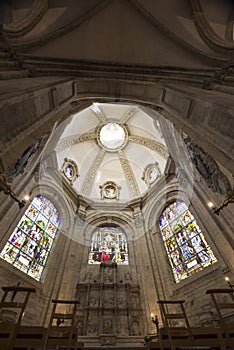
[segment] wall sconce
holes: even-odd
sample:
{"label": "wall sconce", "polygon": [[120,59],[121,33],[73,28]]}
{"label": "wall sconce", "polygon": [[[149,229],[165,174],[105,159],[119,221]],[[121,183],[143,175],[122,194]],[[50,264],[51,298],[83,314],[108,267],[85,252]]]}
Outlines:
{"label": "wall sconce", "polygon": [[157,315],[151,314],[151,319],[153,323],[156,327],[156,332],[158,335],[159,329],[159,324]]}
{"label": "wall sconce", "polygon": [[224,201],[221,206],[217,208],[215,207],[212,208],[212,209],[214,213],[214,214],[219,215],[220,211],[225,207],[229,205],[230,203],[234,203],[234,187],[232,190],[232,193],[229,195],[228,196]]}
{"label": "wall sconce", "polygon": [[224,278],[226,282],[227,282],[229,287],[232,289],[234,288],[234,287],[233,283],[232,285],[228,276],[224,276],[226,277]]}
{"label": "wall sconce", "polygon": [[5,176],[1,175],[0,176],[0,192],[4,191],[4,194],[8,195],[12,198],[18,203],[19,207],[20,208],[24,207],[25,203],[26,205],[27,200],[26,198],[23,200],[22,201],[18,199],[16,195],[11,189],[10,185],[7,184]]}

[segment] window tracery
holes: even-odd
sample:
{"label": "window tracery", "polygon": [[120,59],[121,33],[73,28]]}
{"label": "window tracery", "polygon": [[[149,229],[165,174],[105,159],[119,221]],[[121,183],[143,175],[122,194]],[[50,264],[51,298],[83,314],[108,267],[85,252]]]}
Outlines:
{"label": "window tracery", "polygon": [[163,212],[159,222],[160,229],[166,250],[173,273],[174,278],[176,283],[196,273],[217,261],[216,257],[214,255],[194,217],[189,210],[186,204],[181,201],[176,201],[168,206]]}
{"label": "window tracery", "polygon": [[1,258],[20,270],[37,280],[40,281],[50,252],[56,235],[59,223],[59,215],[57,210],[51,202],[43,196],[39,195],[33,198],[33,200],[19,222],[4,248],[0,254]]}

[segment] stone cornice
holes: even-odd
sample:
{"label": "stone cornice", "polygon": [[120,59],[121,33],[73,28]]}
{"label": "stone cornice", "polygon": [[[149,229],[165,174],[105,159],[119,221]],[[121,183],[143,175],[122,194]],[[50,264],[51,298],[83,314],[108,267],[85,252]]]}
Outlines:
{"label": "stone cornice", "polygon": [[203,86],[204,82],[210,79],[221,70],[223,65],[227,65],[227,60],[217,63],[216,67],[212,67],[205,69],[199,69],[182,68],[171,66],[170,67],[158,66],[127,65],[94,61],[74,60],[67,59],[45,58],[21,54],[20,57],[23,63],[23,67],[29,71],[31,76],[62,76],[96,78],[106,78],[122,80],[137,80],[143,82],[158,82],[171,83],[188,84],[194,86]]}

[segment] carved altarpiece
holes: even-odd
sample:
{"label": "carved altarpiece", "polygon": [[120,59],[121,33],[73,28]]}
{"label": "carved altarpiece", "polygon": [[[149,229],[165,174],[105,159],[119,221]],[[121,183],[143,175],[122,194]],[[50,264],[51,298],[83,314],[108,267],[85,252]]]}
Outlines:
{"label": "carved altarpiece", "polygon": [[76,297],[80,300],[80,308],[77,315],[77,324],[80,336],[98,337],[101,345],[115,345],[118,337],[125,336],[140,336],[144,334],[144,318],[140,300],[140,287],[131,274],[128,269],[118,267],[117,263],[102,263],[98,266],[93,267],[87,272],[83,282],[77,284],[77,293]]}

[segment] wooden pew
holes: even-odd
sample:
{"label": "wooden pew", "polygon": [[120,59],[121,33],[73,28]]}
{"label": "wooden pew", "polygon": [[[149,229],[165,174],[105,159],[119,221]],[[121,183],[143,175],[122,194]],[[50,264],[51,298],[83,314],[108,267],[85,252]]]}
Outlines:
{"label": "wooden pew", "polygon": [[222,336],[219,328],[211,327],[191,327],[190,331],[192,335],[192,341],[189,340],[187,331],[178,327],[174,327],[176,328],[171,329],[171,339],[169,339],[167,329],[163,328],[159,328],[159,335],[158,340],[152,340],[148,345],[148,349],[163,350],[161,349],[168,350],[172,350],[171,343],[172,341],[174,349],[189,349],[193,350],[197,349],[202,350],[204,349],[221,350],[220,340]]}

